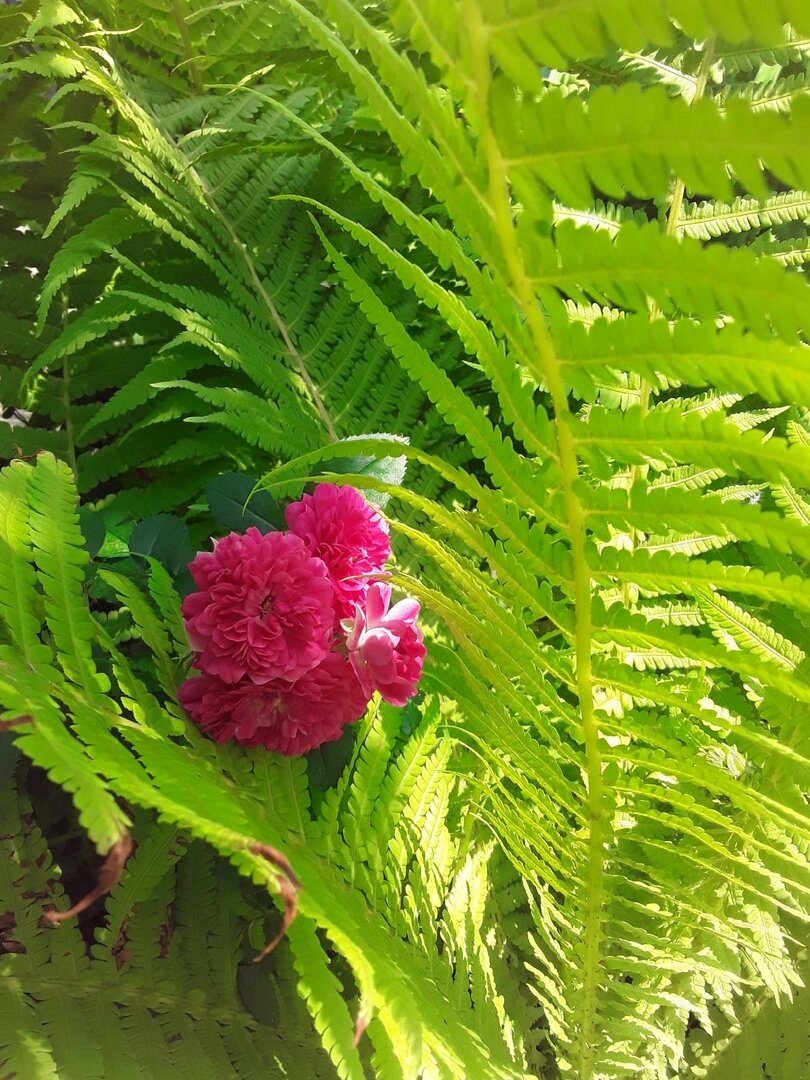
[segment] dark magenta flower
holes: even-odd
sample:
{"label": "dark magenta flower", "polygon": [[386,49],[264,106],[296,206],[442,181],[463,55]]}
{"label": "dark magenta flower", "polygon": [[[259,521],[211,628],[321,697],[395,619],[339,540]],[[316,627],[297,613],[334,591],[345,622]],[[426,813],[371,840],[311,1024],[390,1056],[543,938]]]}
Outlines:
{"label": "dark magenta flower", "polygon": [[200,552],[188,567],[199,590],[183,600],[183,613],[198,674],[180,687],[179,699],[194,722],[219,742],[234,740],[247,746],[261,746],[288,755],[301,754],[339,737],[344,726],[361,718],[375,690],[393,705],[404,705],[416,692],[426,650],[416,620],[420,604],[406,599],[389,610],[391,586],[371,580],[382,572],[390,553],[387,523],[356,489],[324,483],[285,510],[290,532],[262,534],[255,527],[214,542],[213,552]]}
{"label": "dark magenta flower", "polygon": [[285,516],[288,528],[303,540],[311,554],[323,560],[328,570],[336,596],[336,610],[340,618],[352,617],[356,603],[363,604],[369,585],[369,576],[381,572],[391,552],[387,523],[373,506],[354,488],[322,482],[309,494],[286,507]]}
{"label": "dark magenta flower", "polygon": [[199,654],[194,665],[207,674],[218,677],[226,683],[236,683],[246,677],[260,685],[282,678],[292,682],[315,666],[329,653],[336,619],[332,587],[324,562],[310,554],[302,540],[290,532],[263,534],[251,526],[244,535],[232,533],[215,543],[213,553],[200,552],[189,566],[199,591],[184,598],[183,612],[191,646]]}
{"label": "dark magenta flower", "polygon": [[316,666],[294,683],[280,680],[259,685],[247,679],[231,685],[208,673],[187,680],[180,688],[180,701],[193,720],[217,741],[222,743],[231,739],[249,746],[262,746],[289,756],[303,753],[339,737],[345,724],[356,721],[363,715],[369,700],[346,656],[332,651]]}

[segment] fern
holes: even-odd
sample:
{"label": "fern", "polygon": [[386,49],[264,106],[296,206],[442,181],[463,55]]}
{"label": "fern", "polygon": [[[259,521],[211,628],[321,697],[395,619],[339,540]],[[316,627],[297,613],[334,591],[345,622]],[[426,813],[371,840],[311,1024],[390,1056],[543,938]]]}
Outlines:
{"label": "fern", "polygon": [[[608,194],[664,198],[673,160],[681,174],[663,232],[676,233],[685,187],[727,194],[730,174],[767,204],[763,180],[745,163],[744,141],[765,118],[733,94],[724,100],[725,117],[707,94],[708,52],[686,108],[664,94],[597,90],[587,100],[542,86],[528,56],[554,65],[603,50],[608,37],[628,47],[623,24],[611,9],[575,24],[567,10],[506,16],[470,3],[461,21],[425,3],[396,4],[395,25],[432,59],[462,104],[472,132],[439,105],[443,90],[356,10],[337,0],[316,17],[291,2],[287,5],[337,61],[383,124],[401,133],[403,164],[440,195],[458,231],[470,239],[497,289],[523,309],[525,330],[483,301],[475,350],[488,357],[505,427],[493,437],[472,413],[455,412],[451,392],[437,380],[403,325],[325,237],[332,265],[402,364],[413,373],[486,464],[494,488],[557,537],[554,567],[571,551],[561,586],[575,614],[573,638],[555,634],[556,665],[502,614],[515,585],[495,574],[475,580],[440,535],[429,538],[399,527],[422,551],[439,588],[420,590],[446,621],[464,657],[462,689],[446,667],[441,679],[459,703],[465,722],[453,732],[481,758],[464,773],[479,795],[478,808],[540,899],[534,972],[560,1060],[581,1075],[663,1075],[680,1065],[685,1021],[724,993],[721,975],[710,973],[685,996],[659,974],[674,943],[664,925],[682,927],[690,956],[701,940],[711,956],[721,941],[672,872],[666,845],[674,842],[701,888],[743,892],[765,925],[780,908],[804,920],[805,859],[794,849],[780,879],[780,900],[751,882],[769,880],[770,844],[712,807],[726,797],[745,815],[754,807],[719,757],[695,770],[686,765],[690,745],[678,703],[693,683],[709,702],[745,685],[806,696],[786,670],[802,661],[803,648],[769,626],[770,610],[751,612],[699,585],[740,576],[757,590],[768,585],[733,556],[715,570],[700,559],[695,529],[730,546],[779,547],[806,559],[806,541],[772,503],[762,512],[718,484],[728,477],[761,478],[781,492],[807,475],[806,463],[764,459],[787,452],[787,441],[748,430],[780,414],[728,414],[739,396],[716,402],[711,417],[692,407],[682,387],[712,387],[791,405],[801,393],[803,282],[782,274],[766,285],[772,269],[745,253],[676,242],[618,212],[607,235],[559,222],[548,236],[552,195],[574,209],[592,203],[592,183]],[[519,791],[548,789],[550,768],[528,752],[507,770],[518,737],[513,720],[499,737],[486,720],[485,686],[513,704],[509,679],[525,696],[517,715],[538,740],[554,744],[549,728],[580,746],[579,769],[588,779],[569,818],[572,867],[560,876],[561,845],[523,817]],[[327,211],[469,343],[473,324],[454,298],[344,215]],[[750,372],[742,358],[726,376],[719,353],[748,329],[764,341],[759,353],[774,360],[773,331],[796,353],[797,379]],[[747,978],[764,978],[763,943],[782,973],[791,972],[787,939],[749,934],[742,919],[723,920],[723,935],[751,958]],[[744,37],[754,9],[719,12],[679,14],[686,32]],[[778,767],[777,735],[759,745],[757,715],[739,697],[734,711],[742,742],[764,772]],[[560,311],[559,297],[609,304],[637,314],[578,332]],[[642,377],[641,408],[618,414],[597,383],[625,364]],[[650,608],[634,609],[641,584],[649,596],[695,590],[691,618],[662,621]],[[543,694],[543,679],[559,677],[567,659],[575,661],[577,679],[556,684],[579,698],[575,721]],[[531,384],[548,392],[554,438],[531,445]],[[739,230],[779,223],[780,205],[739,205],[728,217]],[[799,92],[789,121],[769,116],[757,144],[790,137],[807,104]],[[669,547],[694,553],[675,562],[642,551],[662,522],[671,530]],[[665,709],[675,736],[659,740],[641,719],[645,701]],[[715,136],[696,159],[677,147],[692,123]],[[672,40],[669,23],[640,15],[636,27],[658,45]],[[628,142],[620,118],[632,116],[634,138],[660,141],[661,159]],[[775,803],[773,825],[792,834],[807,824]],[[523,363],[527,381],[501,381],[509,349]],[[599,330],[599,375],[588,384],[583,361]],[[568,384],[595,404],[583,416],[570,415]],[[592,593],[600,573],[615,589],[606,611]],[[326,20],[343,40],[367,51],[372,67],[350,59]],[[671,564],[698,575],[674,588],[664,580]],[[478,271],[456,264],[472,297],[479,298]],[[684,467],[703,469],[716,493],[703,494]],[[413,226],[414,241],[441,258],[433,237]],[[646,923],[651,947],[639,954],[631,943]],[[671,491],[654,492],[654,476],[661,471],[673,479]],[[629,345],[637,333],[660,344],[654,351]],[[632,675],[632,667],[667,672],[653,681]],[[788,609],[798,602],[784,580],[777,586]],[[485,521],[488,496],[474,492],[473,505]],[[705,323],[719,316],[738,325],[717,332]],[[611,559],[609,545],[624,537],[622,562]],[[505,506],[487,524],[497,533],[506,520]],[[792,976],[768,974],[769,985],[787,987]],[[655,895],[658,917],[642,906],[643,894]],[[290,485],[289,468],[266,481]],[[623,977],[609,983],[599,975],[604,966]],[[676,325],[648,316],[650,303]],[[663,571],[644,578],[645,559]],[[627,565],[624,586],[610,572]],[[762,36],[776,5],[756,28]],[[604,691],[621,686],[619,703]],[[542,322],[536,299],[552,314]],[[616,470],[630,468],[627,486]]]}
{"label": "fern", "polygon": [[[806,234],[808,11],[795,0],[515,3],[326,0],[188,7],[160,2],[137,30],[113,4],[27,6],[15,14],[7,84],[19,86],[20,129],[55,162],[72,150],[76,166],[61,199],[43,195],[42,170],[13,160],[3,230],[11,237],[1,396],[28,425],[6,433],[27,454],[50,445],[75,469],[77,488],[107,515],[185,509],[195,539],[211,530],[200,498],[207,476],[240,469],[287,496],[319,476],[384,495],[397,555],[395,579],[423,601],[430,649],[423,700],[403,715],[371,707],[324,792],[311,765],[210,743],[186,721],[175,697],[187,660],[176,589],[157,565],[90,557],[83,544],[71,471],[46,453],[0,477],[0,691],[15,744],[72,796],[81,825],[102,854],[132,829],[141,845],[107,905],[109,925],[132,956],[111,982],[149,988],[149,1001],[103,992],[97,1005],[141,1071],[248,1075],[292,1051],[269,1034],[256,1064],[253,1023],[234,1003],[241,947],[261,952],[294,888],[271,849],[284,852],[302,885],[288,941],[270,956],[272,998],[324,1046],[313,1058],[338,1076],[700,1077],[759,1001],[794,994],[810,894],[807,804],[808,496]],[[103,1076],[109,1048],[35,1035],[14,983],[18,1042],[1,1050],[16,1062]],[[345,458],[392,455],[385,431],[408,436],[409,484],[364,473]],[[121,954],[102,931],[88,967],[115,968]],[[166,955],[156,948],[169,904],[177,917]],[[181,1005],[160,998],[166,961]],[[40,78],[63,82],[44,114]],[[65,928],[30,936],[32,955]],[[161,875],[148,853],[172,851]],[[14,229],[30,219],[41,238]],[[224,1012],[209,1017],[208,992]]]}
{"label": "fern", "polygon": [[[127,1077],[137,1073],[158,1077],[218,1074],[248,1076],[266,1066],[289,1069],[302,1062],[298,1046],[294,1057],[279,1031],[254,1021],[237,996],[236,977],[243,950],[239,918],[262,922],[237,880],[200,844],[187,845],[176,831],[144,819],[139,828],[137,852],[107,902],[89,953],[76,927],[42,928],[41,912],[66,905],[59,871],[33,813],[23,782],[3,788],[4,877],[1,902],[10,915],[4,930],[0,986],[16,1023],[4,1029],[0,1050],[4,1066],[28,1075],[57,1076],[74,1067],[91,1076]],[[303,1035],[308,1028],[296,1011],[292,985],[279,979],[279,990],[289,1002],[285,1025]],[[325,1057],[315,1049],[306,1063],[311,1075],[327,1075]],[[200,894],[207,895],[207,911],[203,915]],[[268,990],[275,981],[264,977]]]}
{"label": "fern", "polygon": [[[165,384],[193,373],[195,391],[236,389],[265,401],[272,397],[302,434],[296,451],[308,449],[334,434],[354,432],[365,410],[367,429],[407,429],[423,411],[424,399],[390,366],[365,321],[325,288],[317,239],[304,213],[278,205],[266,214],[267,200],[280,191],[301,190],[324,181],[323,163],[306,142],[290,143],[292,122],[260,104],[252,89],[239,99],[189,95],[186,70],[165,85],[173,48],[186,55],[190,42],[182,16],[168,8],[160,15],[164,38],[143,26],[141,44],[112,34],[107,62],[80,41],[80,17],[33,23],[43,35],[75,30],[75,41],[62,38],[59,45],[83,73],[82,94],[58,99],[50,111],[62,110],[57,150],[73,149],[77,165],[64,195],[39,227],[52,244],[61,241],[40,290],[28,290],[38,307],[43,344],[38,347],[23,323],[20,328],[34,354],[27,366],[27,392],[12,381],[2,385],[1,401],[34,409],[28,426],[41,431],[54,415],[45,403],[56,397],[67,421],[64,435],[23,431],[16,441],[24,454],[49,447],[75,461],[83,490],[104,498],[113,477],[119,491],[112,501],[141,510],[167,509],[190,501],[183,470],[187,457],[167,458],[164,450],[184,436],[178,424],[189,415],[185,396]],[[294,118],[301,113],[335,136],[345,129],[352,108],[343,91],[322,85],[298,89],[284,77],[267,88],[279,92]],[[255,409],[236,424],[226,453],[214,426],[197,455],[210,476],[258,447],[267,424]],[[117,441],[150,421],[147,402],[160,399],[158,449],[138,437]],[[91,113],[93,97],[104,99],[124,127],[118,133]],[[128,359],[107,379],[102,357],[119,354],[126,341]],[[142,486],[135,471],[152,476],[154,487],[148,499],[119,489]],[[166,58],[143,73],[144,47]],[[33,192],[30,204],[39,217],[50,202]],[[269,466],[287,439],[264,446]],[[55,306],[80,312],[65,325]],[[366,369],[365,382],[351,378],[360,360]],[[267,26],[260,33],[266,47],[277,35]],[[231,12],[223,11],[215,23],[232,26]],[[242,371],[243,377],[222,374],[222,365]],[[167,277],[147,272],[166,263]],[[143,260],[143,243],[153,246],[153,256]],[[250,150],[239,144],[250,131]]]}

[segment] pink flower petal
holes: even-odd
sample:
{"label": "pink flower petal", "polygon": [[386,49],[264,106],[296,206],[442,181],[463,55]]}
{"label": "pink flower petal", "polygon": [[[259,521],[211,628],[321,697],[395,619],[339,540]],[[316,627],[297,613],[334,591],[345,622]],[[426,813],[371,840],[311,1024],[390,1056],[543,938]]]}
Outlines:
{"label": "pink flower petal", "polygon": [[193,721],[220,743],[232,739],[250,746],[261,746],[289,755],[301,754],[340,736],[345,725],[357,721],[363,714],[372,693],[363,689],[346,656],[331,651],[317,666],[293,683],[280,680],[258,686],[248,678],[236,683],[227,683],[207,673],[186,681],[178,691],[181,702]]}
{"label": "pink flower petal", "polygon": [[391,586],[377,582],[368,587],[365,612],[358,605],[353,623],[346,622],[347,636],[346,642],[350,660],[363,686],[377,690],[386,702],[401,707],[416,694],[426,653],[421,632],[415,620],[420,610],[418,601],[409,598],[400,602],[390,611]]}
{"label": "pink flower petal", "polygon": [[335,591],[338,618],[353,617],[355,603],[364,603],[369,586],[369,576],[380,573],[391,552],[387,524],[376,509],[353,487],[323,483],[316,486],[312,494],[288,505],[284,512],[289,529],[304,541],[309,551],[325,563]]}
{"label": "pink flower petal", "polygon": [[232,684],[248,676],[261,685],[279,678],[295,680],[321,661],[330,650],[335,618],[333,591],[325,564],[310,554],[300,537],[287,533],[262,534],[252,527],[243,535],[232,533],[218,541],[213,554],[202,553],[190,564],[200,591],[191,594],[183,601],[183,614],[192,648],[199,652],[195,666]]}

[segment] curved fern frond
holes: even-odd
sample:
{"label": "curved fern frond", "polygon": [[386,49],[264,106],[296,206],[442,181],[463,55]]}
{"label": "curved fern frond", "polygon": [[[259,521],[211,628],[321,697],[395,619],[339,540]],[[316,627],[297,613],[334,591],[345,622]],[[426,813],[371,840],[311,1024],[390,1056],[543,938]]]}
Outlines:
{"label": "curved fern frond", "polygon": [[[748,253],[675,240],[684,188],[731,196],[731,172],[768,207],[734,204],[732,226],[750,232],[801,220],[801,195],[770,204],[757,146],[747,158],[743,143],[761,121],[775,147],[805,115],[804,97],[794,100],[789,122],[731,99],[724,115],[708,94],[688,107],[660,92],[589,90],[587,69],[574,95],[548,87],[534,62],[550,47],[536,28],[556,19],[553,63],[605,49],[606,38],[635,49],[658,17],[639,12],[632,45],[615,11],[594,15],[592,33],[573,23],[572,4],[510,15],[502,29],[492,11],[470,1],[461,20],[415,0],[394,5],[394,23],[403,40],[428,53],[446,82],[438,83],[400,43],[342,0],[324,1],[322,18],[284,0],[308,31],[334,57],[376,116],[400,138],[404,167],[433,190],[454,226],[527,322],[519,332],[471,292],[474,314],[494,335],[474,338],[467,313],[431,284],[419,250],[390,252],[363,223],[338,210],[326,211],[429,307],[436,304],[466,345],[485,356],[484,372],[518,438],[514,400],[502,380],[512,355],[527,389],[553,420],[554,469],[535,444],[501,444],[466,411],[448,416],[487,465],[488,483],[544,528],[572,569],[560,585],[574,622],[544,621],[531,644],[490,604],[454,551],[440,511],[399,529],[419,551],[430,582],[402,578],[441,617],[458,645],[451,665],[439,651],[435,677],[460,703],[464,718],[452,731],[472,755],[462,775],[479,797],[479,812],[538,895],[547,887],[532,969],[560,1061],[580,1075],[664,1074],[678,1065],[689,1012],[706,1016],[709,997],[722,993],[724,963],[707,973],[699,991],[659,969],[677,954],[686,973],[700,940],[712,955],[721,940],[736,940],[748,955],[760,948],[737,913],[714,924],[675,879],[666,845],[676,844],[681,870],[695,886],[731,897],[738,887],[767,920],[778,910],[805,919],[805,857],[792,851],[776,898],[769,893],[771,848],[745,786],[745,762],[723,760],[726,738],[767,772],[780,769],[779,736],[761,733],[757,707],[743,704],[743,686],[806,699],[800,676],[789,671],[805,650],[781,625],[779,609],[803,609],[807,591],[792,592],[808,545],[801,523],[773,509],[748,505],[769,483],[800,485],[808,464],[788,450],[780,405],[806,396],[805,283]],[[492,750],[517,744],[517,730],[500,739],[487,717],[495,698],[508,703],[522,726],[550,748],[570,739],[580,748],[579,771],[589,778],[570,812],[574,878],[560,872],[560,846],[524,812],[520,791],[554,791],[550,765]],[[325,236],[329,260],[400,362],[427,382],[427,367],[381,297]],[[593,187],[607,195],[667,196],[673,167],[679,176],[669,221],[643,225],[635,213],[593,211]],[[719,732],[691,723],[701,698],[723,700],[740,702],[734,721]],[[750,9],[706,13],[706,28],[740,41],[758,16]],[[806,814],[775,799],[766,812],[773,827],[806,834]],[[679,136],[698,122],[717,136],[695,167],[693,146],[681,153]],[[772,575],[737,564],[753,550],[785,553]],[[548,666],[542,633],[576,666],[574,683]],[[711,604],[737,612],[735,633],[713,640]],[[661,154],[616,151],[629,132],[660,142]],[[678,947],[646,905],[651,895],[684,932]],[[602,950],[613,970],[625,973],[621,992],[599,976]],[[511,558],[527,551],[523,534],[513,528],[506,546]],[[522,22],[534,30],[531,47],[516,58]],[[687,34],[701,17],[694,7],[677,13]],[[630,1000],[645,1009],[642,1027],[626,1022]],[[648,719],[633,704],[633,685],[655,711]],[[670,22],[661,12],[659,44],[675,41]],[[749,612],[721,596],[724,585],[754,607]],[[439,104],[448,95],[463,105],[463,121]],[[577,326],[562,300],[581,305],[586,317]],[[608,228],[579,230],[570,224],[581,205],[584,222]],[[781,160],[791,184],[801,186],[802,171]],[[479,523],[498,534],[503,509]],[[711,53],[697,59],[706,91]],[[721,549],[724,563],[703,561],[701,552]],[[673,596],[662,611],[642,597]],[[632,944],[639,933],[651,947],[640,957]],[[552,228],[553,197],[567,204]],[[590,304],[619,316],[592,320]],[[481,453],[500,444],[497,468]],[[593,582],[605,589],[606,609],[593,597]],[[590,404],[576,415],[569,390]],[[561,688],[556,702],[547,694],[546,677]],[[506,462],[524,478],[519,496]],[[607,681],[607,658],[624,674]],[[773,20],[773,46],[788,36]],[[501,592],[501,603],[512,603],[514,581]],[[789,986],[789,961],[782,974],[771,985]],[[738,825],[735,814],[753,815],[751,828]],[[652,681],[632,670],[646,667],[660,674]],[[449,396],[437,386],[431,394],[440,406]],[[690,766],[695,744],[706,758]],[[714,809],[730,798],[734,814]],[[346,41],[369,57],[349,56]],[[651,551],[691,552],[666,558]],[[663,933],[671,952],[655,947]],[[708,394],[691,400],[688,387]]]}

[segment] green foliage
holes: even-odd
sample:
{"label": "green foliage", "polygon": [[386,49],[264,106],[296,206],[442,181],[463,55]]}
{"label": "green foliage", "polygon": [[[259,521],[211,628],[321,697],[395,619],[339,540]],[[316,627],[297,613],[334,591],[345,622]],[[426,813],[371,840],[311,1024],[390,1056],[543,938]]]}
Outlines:
{"label": "green foliage", "polygon": [[[763,984],[779,999],[798,981],[780,916],[807,922],[806,812],[800,796],[808,761],[801,720],[787,746],[779,701],[805,716],[806,590],[801,580],[808,551],[802,509],[809,462],[793,456],[785,421],[806,403],[805,282],[716,239],[744,233],[755,250],[769,231],[803,221],[802,191],[769,195],[760,162],[773,149],[771,173],[800,189],[807,177],[793,147],[807,123],[802,81],[789,75],[792,107],[778,117],[724,73],[725,42],[715,38],[695,51],[650,10],[527,7],[523,18],[470,2],[461,14],[419,1],[394,6],[395,27],[436,65],[430,69],[344,0],[325,3],[317,16],[289,0],[284,3],[334,58],[379,121],[396,134],[405,167],[443,200],[452,232],[467,238],[478,264],[455,250],[449,235],[421,228],[390,195],[381,202],[413,232],[410,251],[393,251],[335,207],[325,211],[427,305],[440,311],[490,378],[503,417],[495,425],[459,397],[368,279],[324,236],[325,247],[338,274],[399,360],[481,461],[489,482],[453,478],[473,512],[450,522],[438,506],[422,508],[435,530],[398,527],[424,555],[423,577],[407,584],[441,615],[456,641],[456,652],[434,654],[441,681],[463,714],[452,733],[475,754],[464,770],[478,809],[526,881],[535,924],[529,968],[559,1062],[578,1076],[664,1076],[687,1067],[682,1048],[689,1023],[716,1030],[710,1006],[729,1024],[748,984]],[[671,7],[687,34],[738,40],[750,32],[753,9]],[[605,52],[608,40],[629,51],[608,60],[624,83],[607,90],[590,63],[572,70],[571,62]],[[429,256],[440,266],[452,260],[468,302],[430,277]],[[665,78],[643,63],[643,38],[668,48]],[[775,4],[756,25],[759,41],[780,39]],[[266,481],[275,490],[291,490],[295,465],[275,470]],[[338,445],[302,460],[300,470],[310,476],[317,455],[328,470]],[[594,321],[575,318],[572,303],[601,305]],[[638,201],[614,208],[595,197],[629,195]],[[572,82],[529,61],[567,66]],[[442,106],[449,85],[464,113]],[[385,486],[409,505],[416,497],[399,487]],[[448,479],[447,466],[423,459]]]}
{"label": "green foliage", "polygon": [[238,979],[247,929],[264,925],[263,913],[234,874],[201,843],[188,844],[176,829],[143,819],[136,833],[137,850],[107,901],[90,945],[75,926],[46,927],[42,913],[68,906],[59,868],[38,825],[22,781],[3,786],[0,834],[3,851],[0,892],[3,919],[0,987],[6,1020],[0,1040],[0,1057],[6,1070],[30,1078],[73,1074],[96,1078],[224,1076],[288,1075],[301,1068],[311,1077],[330,1076],[329,1060],[313,1041],[305,1012],[296,1004],[294,981],[282,963],[262,980],[265,993],[277,994],[284,1007],[273,1025],[256,1023],[239,997]]}
{"label": "green foliage", "polygon": [[792,1080],[805,1075],[810,1065],[810,1033],[808,1029],[808,999],[806,967],[803,975],[806,985],[798,990],[793,1001],[780,1009],[773,1000],[752,1002],[742,1030],[733,1030],[734,1038],[723,1041],[719,1047],[711,1047],[698,1031],[687,1044],[695,1063],[695,1074],[710,1080]]}
{"label": "green foliage", "polygon": [[[72,797],[79,823],[102,854],[131,829],[141,845],[110,899],[80,980],[160,989],[158,964],[187,996],[131,1018],[130,999],[112,988],[97,999],[123,1046],[137,1027],[161,1067],[250,1076],[254,1061],[321,1065],[344,1077],[705,1077],[734,1060],[734,1039],[761,1005],[750,1039],[780,1031],[776,1010],[797,992],[810,905],[808,742],[810,379],[808,375],[808,11],[799,0],[447,3],[419,0],[150,5],[150,20],[109,4],[27,3],[9,10],[9,57],[0,97],[12,120],[1,184],[9,305],[0,320],[0,399],[25,422],[4,434],[8,456],[45,451],[0,477],[0,695],[16,746]],[[396,581],[422,600],[429,628],[424,700],[401,713],[376,705],[342,744],[305,762],[209,743],[186,721],[175,695],[188,659],[178,600],[182,514],[191,541],[256,520],[278,527],[278,503],[318,476],[360,487],[383,505],[397,543]],[[18,1033],[0,1052],[37,1075],[104,1075],[105,1045],[68,1046],[46,1006],[35,1038],[24,982],[40,978],[59,930],[36,929],[37,904],[7,882],[0,899],[27,934],[29,972],[3,983]],[[234,1006],[239,960],[271,938],[289,882],[267,850],[283,852],[303,884],[287,942],[269,960],[275,1022],[290,1009],[307,1044],[304,1057]],[[0,830],[20,850],[47,850],[28,812]],[[144,855],[172,834],[195,838],[159,875]],[[170,896],[176,900],[176,951],[155,952]],[[122,932],[132,944],[130,968],[103,958]],[[35,871],[53,892],[47,856]],[[78,491],[99,517],[79,516]]]}
{"label": "green foliage", "polygon": [[[279,193],[321,193],[339,182],[334,164],[295,135],[295,125],[277,110],[275,102],[337,139],[345,132],[354,106],[345,88],[319,80],[301,87],[290,62],[281,63],[273,79],[235,94],[210,93],[189,93],[189,72],[180,64],[189,46],[181,9],[156,13],[163,34],[150,27],[118,34],[118,13],[99,4],[96,16],[111,33],[85,43],[80,16],[32,23],[82,77],[67,93],[43,103],[43,82],[13,50],[4,86],[25,94],[23,118],[9,134],[47,145],[46,126],[58,132],[48,148],[63,175],[66,163],[73,169],[64,192],[40,157],[18,163],[12,196],[5,205],[3,229],[17,296],[11,309],[18,321],[3,333],[0,401],[25,413],[27,425],[4,431],[0,452],[29,454],[45,448],[61,453],[75,466],[82,494],[139,515],[184,508],[199,495],[200,482],[221,473],[266,466],[279,456],[307,451],[337,434],[393,429],[404,435],[423,413],[424,397],[387,359],[386,352],[350,299],[331,290],[319,242],[304,209],[271,200]],[[238,21],[227,8],[206,23],[198,51],[236,28]],[[287,45],[285,31],[267,26],[260,36],[265,50]],[[352,205],[374,222],[375,210],[347,192]],[[425,326],[425,342],[434,347],[439,323]],[[399,313],[410,319],[416,306],[406,297]],[[441,425],[432,425],[435,441],[447,439]],[[14,13],[17,26],[26,26],[26,10]],[[72,39],[47,37],[68,29]]]}
{"label": "green foliage", "polygon": [[[507,941],[491,929],[501,918],[497,910],[476,930],[447,921],[446,898],[472,874],[485,884],[492,850],[471,844],[464,829],[449,832],[451,778],[444,768],[451,747],[438,731],[437,704],[427,704],[410,736],[399,735],[399,711],[387,707],[371,711],[358,733],[352,762],[318,808],[310,806],[305,760],[213,747],[181,716],[175,695],[184,662],[169,634],[177,614],[177,598],[154,562],[150,588],[158,607],[127,576],[102,567],[89,583],[81,572],[88,559],[78,527],[77,496],[68,467],[45,454],[33,466],[19,461],[0,473],[0,487],[15,528],[3,568],[2,620],[17,647],[3,646],[0,656],[0,691],[20,749],[74,796],[82,824],[102,854],[124,836],[129,824],[117,800],[156,813],[162,822],[206,841],[256,884],[277,894],[286,873],[271,852],[283,849],[301,880],[300,914],[290,937],[298,988],[339,1074],[357,1074],[361,1059],[352,1045],[350,1013],[316,930],[322,931],[353,968],[364,1012],[377,1018],[369,1030],[370,1044],[419,1068],[421,1061],[457,1062],[466,1072],[516,1078],[520,1044],[506,1045],[494,1024],[486,1044],[477,1033],[477,1015],[492,1005],[466,985],[456,958],[469,948],[502,955]],[[155,945],[170,897],[159,890],[155,857],[138,853],[120,887],[126,895],[142,888],[149,898],[151,925],[136,923],[141,961],[151,986],[164,985],[154,968]],[[194,905],[206,905],[205,869],[189,871],[185,940],[193,941],[186,983],[192,995],[211,981],[201,941],[219,925],[222,949],[229,946],[215,910],[200,915]],[[152,661],[147,664],[116,644],[90,610],[84,589],[110,588],[130,614]],[[184,1045],[169,1055],[186,1053],[189,1073],[203,1047],[228,1038],[177,1012],[174,998],[161,1030],[182,1024]],[[43,491],[57,508],[49,551],[36,546],[36,523]],[[385,840],[375,849],[375,832],[358,829],[357,804],[366,816],[382,814]],[[107,915],[113,929],[124,924],[113,893]],[[233,998],[233,961],[230,978],[220,969],[216,983]],[[21,893],[15,894],[33,925],[40,918]],[[133,885],[141,863],[156,879]],[[381,890],[375,866],[399,886]],[[27,575],[27,589],[15,592],[13,572]],[[239,1018],[232,1018],[235,1044],[242,1045]],[[157,614],[161,604],[174,606],[174,619]],[[388,782],[395,790],[379,804],[380,788]],[[36,619],[43,598],[46,626]],[[9,1056],[25,1052],[14,1040]],[[104,1007],[121,1004],[113,992]],[[79,1050],[91,1057],[97,1052],[89,1045]]]}
{"label": "green foliage", "polygon": [[277,530],[284,527],[284,521],[278,506],[269,494],[265,492],[254,494],[255,482],[252,478],[238,474],[228,474],[214,478],[207,487],[206,494],[212,516],[223,529],[242,531],[254,526],[264,533]]}

